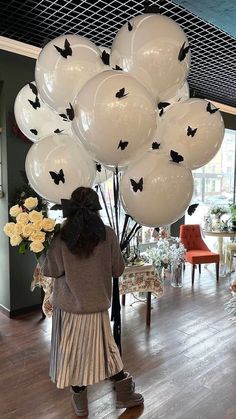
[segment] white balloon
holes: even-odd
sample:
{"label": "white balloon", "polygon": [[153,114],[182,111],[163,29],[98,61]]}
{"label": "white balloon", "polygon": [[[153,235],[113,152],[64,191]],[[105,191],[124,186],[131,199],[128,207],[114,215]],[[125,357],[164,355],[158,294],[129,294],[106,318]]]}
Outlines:
{"label": "white balloon", "polygon": [[188,41],[186,36],[180,26],[171,19],[165,16],[157,14],[144,14],[134,18],[129,22],[133,28],[130,31],[127,23],[119,30],[113,42],[111,52],[111,66],[119,65],[124,70],[128,72],[147,87],[147,88],[155,97],[159,97],[162,101],[174,96],[177,89],[182,87],[187,77],[190,66],[190,52],[186,52],[185,58],[181,61],[178,58],[182,47],[188,47]]}
{"label": "white balloon", "polygon": [[[69,199],[74,189],[80,186],[90,187],[93,185],[96,173],[95,165],[79,142],[69,135],[62,135],[58,136],[54,134],[45,138],[38,142],[32,145],[27,155],[25,164],[26,172],[30,185],[38,194],[51,202],[60,203],[62,198]],[[60,180],[57,185],[54,181],[55,177],[57,182],[60,172],[62,180],[64,174],[64,183]],[[50,175],[50,172],[54,172],[54,174]]]}
{"label": "white balloon", "polygon": [[[106,165],[123,166],[127,165],[141,147],[150,142],[156,130],[156,103],[144,86],[128,74],[121,71],[115,71],[109,70],[98,75],[89,81],[79,93],[73,105],[75,113],[75,117],[72,123],[72,128],[77,135],[89,150],[96,160],[101,162]],[[117,96],[124,88],[124,96],[119,98]]]}
{"label": "white balloon", "polygon": [[99,46],[98,47],[102,53],[104,51],[110,55],[111,51],[111,49],[107,47]]}
{"label": "white balloon", "polygon": [[172,162],[168,156],[158,150],[147,152],[137,161],[126,169],[121,179],[121,183],[120,187],[122,204],[126,212],[132,216],[139,224],[151,227],[164,226],[172,223],[179,219],[183,215],[191,200],[193,192],[193,179],[191,171],[182,164]]}
{"label": "white balloon", "polygon": [[176,102],[184,101],[189,99],[189,94],[190,94],[189,90],[189,86],[187,81],[186,81],[181,88],[180,88],[176,91],[174,96],[172,98],[168,98],[167,97],[166,102],[168,102],[171,104],[175,103]]}
{"label": "white balloon", "polygon": [[71,130],[71,125],[69,121],[64,122],[62,118],[55,112],[44,103],[39,96],[37,100],[37,97],[32,91],[30,84],[36,87],[35,82],[31,82],[31,83],[24,86],[20,91],[15,99],[14,110],[15,117],[17,124],[26,137],[35,142],[39,140],[43,137],[51,134],[57,130],[67,132]]}
{"label": "white balloon", "polygon": [[158,127],[158,136],[161,148],[168,152],[172,149],[176,151],[184,157],[185,164],[193,170],[201,167],[208,163],[215,155],[219,149],[222,143],[224,135],[224,124],[223,119],[219,111],[211,113],[206,108],[216,109],[214,106],[205,100],[194,98],[182,102],[178,102],[167,108],[161,118],[161,122]]}
{"label": "white balloon", "polygon": [[95,185],[100,184],[107,181],[113,174],[113,172],[102,165],[103,164],[96,163],[96,175],[94,183]]}
{"label": "white balloon", "polygon": [[[36,63],[35,78],[40,95],[45,102],[51,107],[61,113],[65,112],[65,109],[69,107],[69,103],[72,103],[78,92],[85,83],[91,78],[102,71],[107,69],[101,58],[101,50],[90,41],[84,37],[76,35],[62,35],[51,41],[43,48]],[[63,50],[65,46],[65,40],[68,40],[71,50],[71,54],[66,58],[61,55],[55,47],[56,46]]]}

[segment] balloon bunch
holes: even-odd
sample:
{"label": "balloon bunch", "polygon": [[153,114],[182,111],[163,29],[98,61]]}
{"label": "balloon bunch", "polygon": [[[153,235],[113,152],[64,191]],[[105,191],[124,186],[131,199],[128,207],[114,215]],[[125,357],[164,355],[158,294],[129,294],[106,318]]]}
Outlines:
{"label": "balloon bunch", "polygon": [[42,50],[36,63],[35,80],[20,91],[15,102],[15,118],[22,132],[34,142],[26,158],[26,171],[30,185],[42,196],[51,202],[60,203],[62,198],[69,198],[72,191],[79,186],[92,186],[105,180],[106,169],[122,173],[119,188],[121,201],[124,209],[139,224],[155,227],[173,223],[183,215],[191,200],[193,191],[193,181],[192,170],[201,167],[211,160],[220,148],[224,133],[224,125],[220,112],[211,103],[201,99],[189,99],[188,85],[186,81],[190,66],[190,49],[186,35],[173,20],[156,12],[155,7],[146,7],[144,14],[134,17],[119,30],[113,42],[110,53],[97,47],[86,38],[76,35],[63,35],[49,42]]}

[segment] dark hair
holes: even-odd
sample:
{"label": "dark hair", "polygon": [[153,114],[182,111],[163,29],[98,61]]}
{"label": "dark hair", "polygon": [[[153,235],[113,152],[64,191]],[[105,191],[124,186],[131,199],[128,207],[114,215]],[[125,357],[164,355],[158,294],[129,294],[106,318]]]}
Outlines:
{"label": "dark hair", "polygon": [[[102,239],[100,237],[94,229],[91,230],[91,228],[87,222],[83,222],[82,227],[78,233],[76,233],[76,227],[79,221],[76,217],[76,214],[72,214],[74,215],[68,216],[67,220],[63,223],[60,234],[61,238],[66,244],[68,248],[73,254],[77,254],[81,258],[87,258],[93,253],[94,249]],[[93,189],[86,187],[79,187],[72,193],[70,201],[72,205],[75,204],[82,207],[86,209],[89,205],[91,212],[91,206],[96,208],[100,207],[99,200],[97,193]],[[93,216],[97,217],[101,223],[98,210],[92,210]]]}

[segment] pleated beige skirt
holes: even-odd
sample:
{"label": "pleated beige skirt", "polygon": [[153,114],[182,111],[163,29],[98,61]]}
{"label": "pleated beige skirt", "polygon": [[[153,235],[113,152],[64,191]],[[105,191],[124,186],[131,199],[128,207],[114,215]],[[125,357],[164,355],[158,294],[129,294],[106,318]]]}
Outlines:
{"label": "pleated beige skirt", "polygon": [[50,362],[50,376],[52,381],[55,382],[58,388],[64,388],[68,386],[85,386],[95,384],[120,372],[123,368],[123,364],[117,347],[112,334],[108,311],[89,314],[77,314],[65,312],[58,308],[54,308],[52,320],[52,332]]}

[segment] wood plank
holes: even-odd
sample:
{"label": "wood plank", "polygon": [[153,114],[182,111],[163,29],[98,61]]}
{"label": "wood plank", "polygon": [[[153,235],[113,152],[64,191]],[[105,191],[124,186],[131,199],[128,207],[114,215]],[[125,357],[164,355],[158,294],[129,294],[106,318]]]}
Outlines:
{"label": "wood plank", "polygon": [[[235,397],[236,379],[236,359],[235,355],[236,337],[235,328],[228,320],[228,315],[224,310],[224,303],[230,298],[228,278],[223,278],[216,284],[214,266],[203,269],[200,278],[197,271],[194,287],[191,286],[191,271],[188,265],[185,271],[183,289],[172,288],[167,277],[165,284],[165,295],[159,300],[151,298],[152,318],[150,328],[145,328],[146,306],[142,303],[135,303],[131,307],[132,297],[128,294],[126,304],[122,309],[122,338],[124,367],[134,375],[137,390],[143,393],[145,400],[144,407],[124,410],[115,410],[115,394],[112,384],[109,380],[89,388],[89,401],[90,419],[115,419],[120,418],[133,419],[141,417],[147,419],[236,419],[236,401]],[[51,325],[51,319],[40,320],[42,312],[38,311],[12,319],[0,314],[0,419],[75,419],[71,402],[69,389],[58,390],[48,377]]]}

